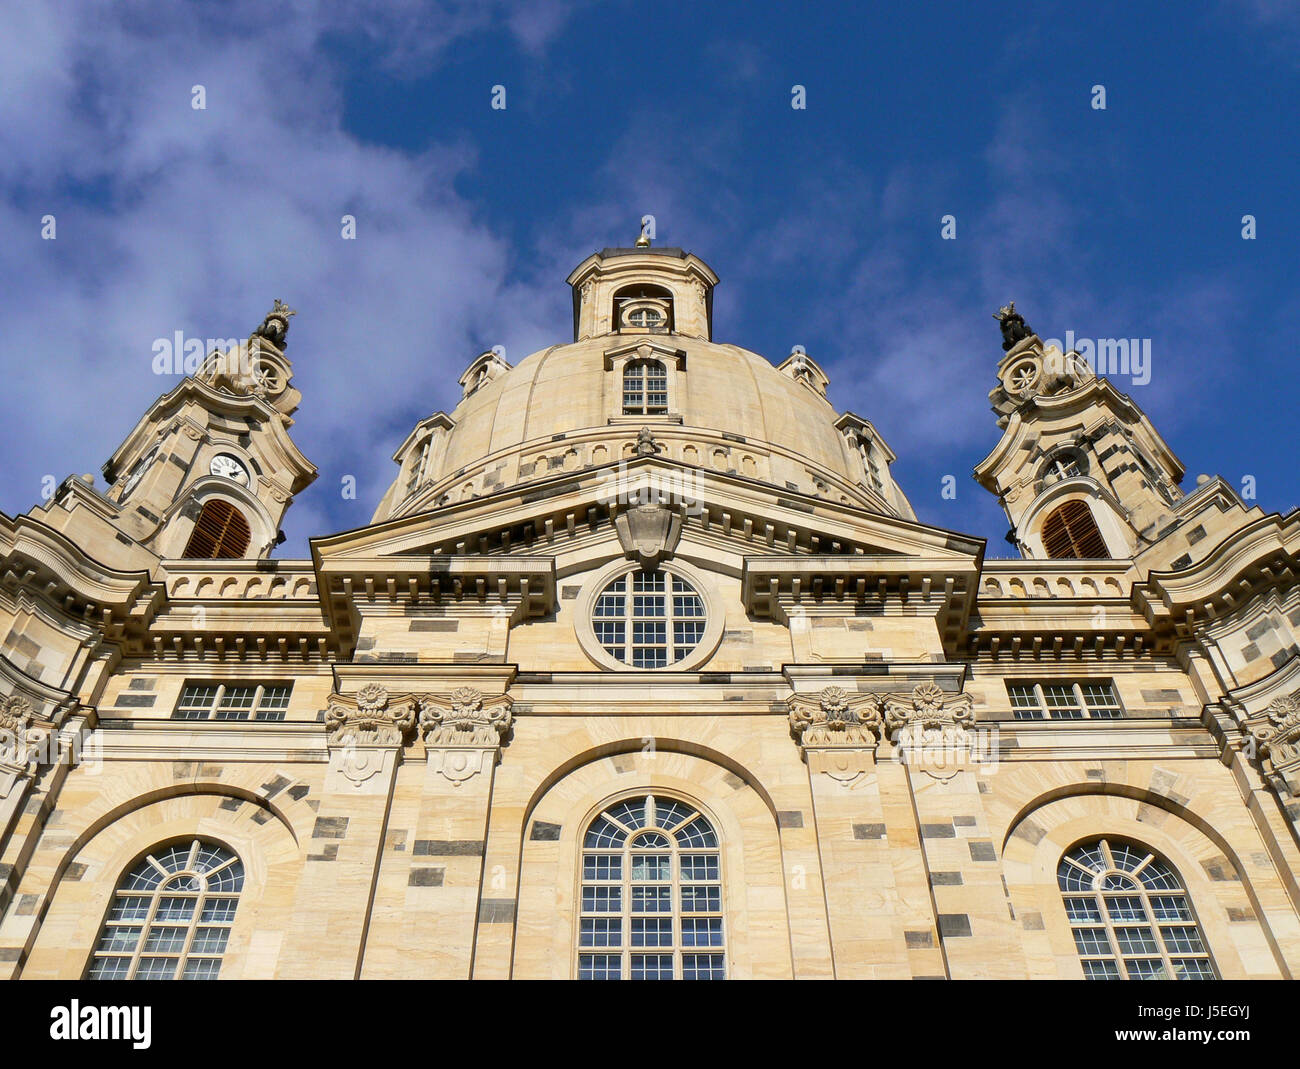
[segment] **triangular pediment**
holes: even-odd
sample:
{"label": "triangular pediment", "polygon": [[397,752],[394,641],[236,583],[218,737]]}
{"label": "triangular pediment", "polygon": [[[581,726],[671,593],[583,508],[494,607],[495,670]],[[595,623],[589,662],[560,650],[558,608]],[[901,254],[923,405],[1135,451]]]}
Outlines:
{"label": "triangular pediment", "polygon": [[528,556],[560,552],[562,540],[584,536],[609,523],[617,512],[656,498],[681,511],[686,529],[742,545],[745,555],[788,555],[903,556],[966,564],[983,558],[984,540],[768,485],[731,474],[699,469],[654,455],[519,485],[482,497],[311,541],[316,561],[385,557],[483,554]]}

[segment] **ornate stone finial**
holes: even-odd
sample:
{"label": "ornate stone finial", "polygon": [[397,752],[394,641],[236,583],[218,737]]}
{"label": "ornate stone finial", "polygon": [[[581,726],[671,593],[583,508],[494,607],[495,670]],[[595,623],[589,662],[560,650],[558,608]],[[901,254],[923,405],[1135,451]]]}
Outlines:
{"label": "ornate stone finial", "polygon": [[428,695],[420,700],[420,729],[424,737],[430,766],[458,787],[466,780],[481,771],[489,770],[496,759],[500,747],[513,723],[510,698],[502,695],[486,699],[476,688],[465,686],[454,689],[450,695]]}
{"label": "ornate stone finial", "polygon": [[263,338],[279,349],[283,349],[286,341],[289,324],[289,318],[296,315],[296,311],[276,297],[271,313],[266,316],[261,324],[254,332],[252,336]]}
{"label": "ornate stone finial", "polygon": [[637,456],[655,455],[663,451],[663,447],[657,443],[649,426],[643,426],[638,433],[635,446],[635,452]]}
{"label": "ornate stone finial", "polygon": [[640,248],[648,248],[652,244],[648,232],[648,224],[646,220],[643,220],[641,226],[640,233],[635,243],[635,247]]}
{"label": "ornate stone finial", "polygon": [[1033,331],[1026,323],[1023,317],[1015,311],[1015,302],[1011,301],[992,316],[999,321],[1003,340],[1002,349],[1008,351],[1021,341],[1033,335]]}

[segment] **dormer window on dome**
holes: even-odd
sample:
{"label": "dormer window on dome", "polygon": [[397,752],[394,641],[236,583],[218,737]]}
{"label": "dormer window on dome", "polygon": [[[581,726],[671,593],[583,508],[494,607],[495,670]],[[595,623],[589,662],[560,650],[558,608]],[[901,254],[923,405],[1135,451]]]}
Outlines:
{"label": "dormer window on dome", "polygon": [[663,414],[668,411],[668,380],[667,369],[661,361],[637,359],[624,365],[623,378],[623,414],[628,415],[650,415]]}
{"label": "dormer window on dome", "polygon": [[491,381],[510,370],[512,366],[497,351],[489,350],[479,355],[469,366],[458,381],[464,391],[462,399],[468,398]]}

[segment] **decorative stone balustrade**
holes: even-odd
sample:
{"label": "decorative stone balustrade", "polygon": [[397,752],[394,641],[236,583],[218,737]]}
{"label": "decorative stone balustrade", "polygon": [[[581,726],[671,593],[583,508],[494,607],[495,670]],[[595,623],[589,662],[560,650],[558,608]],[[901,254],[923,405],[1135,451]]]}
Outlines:
{"label": "decorative stone balustrade", "polygon": [[234,570],[228,566],[219,570],[196,568],[166,575],[168,597],[176,599],[257,599],[280,600],[317,599],[315,574],[298,571],[254,571]]}
{"label": "decorative stone balustrade", "polygon": [[1030,561],[986,562],[979,583],[980,598],[1113,599],[1130,597],[1133,578],[1128,565],[1102,565],[1063,561],[1034,562]]}

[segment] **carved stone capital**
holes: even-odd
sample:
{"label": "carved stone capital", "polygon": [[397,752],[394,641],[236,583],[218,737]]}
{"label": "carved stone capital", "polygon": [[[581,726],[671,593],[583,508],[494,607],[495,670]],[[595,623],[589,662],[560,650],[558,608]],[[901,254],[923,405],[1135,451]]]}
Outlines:
{"label": "carved stone capital", "polygon": [[331,694],[325,721],[331,747],[344,745],[378,747],[399,747],[415,725],[416,715],[416,703],[412,697],[406,696],[391,701],[387,689],[380,684],[372,683],[361,688],[355,696]]}
{"label": "carved stone capital", "polygon": [[459,687],[448,695],[427,695],[420,699],[420,728],[427,746],[498,747],[512,725],[511,699],[504,695],[486,699],[475,687]]}
{"label": "carved stone capital", "polygon": [[0,699],[0,798],[8,797],[18,779],[33,779],[40,764],[40,757],[50,739],[52,726],[37,719],[30,703],[21,695],[10,695]]}
{"label": "carved stone capital", "polygon": [[431,694],[420,699],[420,730],[424,737],[429,767],[457,787],[476,774],[490,771],[498,758],[500,746],[512,726],[511,699],[504,694],[486,698],[475,688],[464,686],[445,695]]}
{"label": "carved stone capital", "polygon": [[791,732],[806,751],[812,748],[865,748],[873,750],[879,741],[882,726],[878,701],[874,696],[847,693],[842,687],[825,687],[816,698],[798,693],[789,699]]}
{"label": "carved stone capital", "polygon": [[1252,751],[1267,779],[1271,780],[1279,789],[1294,797],[1300,797],[1300,690],[1293,694],[1277,698],[1258,714],[1247,719],[1242,726],[1243,737],[1241,749],[1249,755]]}
{"label": "carved stone capital", "polygon": [[883,700],[886,728],[891,734],[906,728],[919,729],[924,731],[965,730],[973,725],[973,713],[972,700],[969,695],[947,693],[933,683],[924,683],[917,686],[910,695],[887,694]]}
{"label": "carved stone capital", "polygon": [[987,761],[995,758],[996,754],[985,754],[971,729],[974,725],[973,702],[969,695],[945,692],[932,681],[917,685],[910,695],[888,694],[882,698],[886,733],[898,758],[921,768],[935,778],[947,780],[975,760]]}

